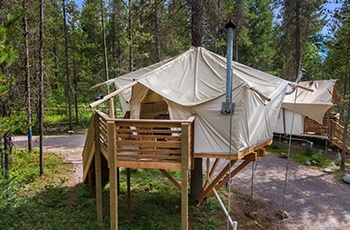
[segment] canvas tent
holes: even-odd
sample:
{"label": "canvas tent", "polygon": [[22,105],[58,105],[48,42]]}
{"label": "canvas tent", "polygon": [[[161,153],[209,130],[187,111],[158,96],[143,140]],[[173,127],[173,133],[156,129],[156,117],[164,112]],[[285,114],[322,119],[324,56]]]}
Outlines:
{"label": "canvas tent", "polygon": [[[194,149],[195,153],[225,154],[229,152],[230,141],[232,153],[237,154],[259,144],[272,139],[273,131],[280,108],[289,82],[279,78],[235,62],[232,65],[233,73],[232,96],[235,108],[232,118],[232,130],[230,130],[230,116],[220,113],[222,104],[225,100],[226,74],[226,59],[201,47],[197,48],[193,47],[186,52],[175,57],[114,79],[108,82],[113,81],[117,89],[126,88],[119,95],[124,112],[130,111],[131,119],[147,118],[152,119],[162,114],[168,114],[171,120],[185,120],[192,114],[196,114],[195,126]],[[264,94],[269,100],[265,99]]]}
{"label": "canvas tent", "polygon": [[[313,90],[313,92],[302,90],[295,90],[292,94],[286,95],[284,99],[282,104],[282,108],[279,113],[274,132],[277,133],[297,135],[302,136],[304,133],[304,126],[305,118],[307,117],[313,120],[322,125],[324,117],[327,111],[332,108],[339,101],[339,97],[336,88],[336,80],[320,80],[316,81],[310,81],[300,82],[299,85],[306,87]],[[293,114],[294,116],[293,127],[292,125]]]}

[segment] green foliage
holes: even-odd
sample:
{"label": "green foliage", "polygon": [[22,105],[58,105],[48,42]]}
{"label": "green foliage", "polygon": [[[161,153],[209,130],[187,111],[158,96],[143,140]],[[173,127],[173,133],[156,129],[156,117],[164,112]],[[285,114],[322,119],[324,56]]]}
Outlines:
{"label": "green foliage", "polygon": [[325,164],[327,159],[324,155],[322,150],[319,151],[311,156],[311,160],[310,161],[312,165],[317,166],[321,166]]}
{"label": "green foliage", "polygon": [[[87,188],[81,184],[74,187],[67,187],[65,184],[68,179],[69,173],[72,173],[72,167],[62,163],[62,159],[56,155],[51,153],[44,154],[45,170],[45,176],[39,177],[39,155],[37,149],[32,153],[22,150],[17,150],[13,155],[13,162],[10,174],[12,179],[8,181],[0,179],[0,216],[0,224],[3,229],[87,229],[98,229],[98,224],[95,217],[95,204],[92,202],[87,202],[88,192]],[[75,200],[67,203],[73,190],[78,194]]]}
{"label": "green foliage", "polygon": [[259,1],[247,1],[248,12],[246,26],[248,30],[247,36],[250,42],[245,44],[239,48],[239,61],[247,65],[258,69],[262,71],[271,72],[273,71],[273,59],[275,55],[274,43],[273,38],[273,13],[271,5],[271,0],[263,0]]}
{"label": "green foliage", "polygon": [[[325,20],[322,16],[324,9],[322,7],[326,0],[305,1],[295,0],[282,0],[280,1],[275,1],[278,5],[275,7],[280,7],[281,9],[278,14],[279,23],[276,25],[277,31],[277,50],[276,60],[279,64],[280,71],[279,76],[291,80],[295,80],[298,73],[296,71],[296,66],[298,66],[299,61],[301,62],[301,68],[309,67],[306,60],[311,58],[315,53],[309,46],[310,42],[310,36],[319,32],[322,28]],[[307,69],[309,75],[316,77],[316,73],[311,72],[316,69]],[[299,50],[301,55],[301,60],[297,60],[298,56],[297,50]],[[299,17],[299,28],[297,25],[297,17]]]}
{"label": "green foliage", "polygon": [[14,61],[16,57],[17,53],[13,46],[9,44],[8,43],[7,29],[2,25],[0,25],[0,100],[6,100],[7,97],[12,84],[14,83],[14,79],[13,77],[9,75],[4,73],[4,70],[10,66]]}
{"label": "green foliage", "polygon": [[[39,155],[36,148],[32,153],[22,150],[17,150],[13,155],[13,164],[10,174],[12,179],[8,180],[0,179],[0,224],[2,229],[99,229],[96,214],[96,203],[88,199],[90,190],[83,184],[69,186],[68,180],[73,170],[69,165],[63,163],[61,158],[51,153],[45,153],[44,157],[45,167],[45,176],[39,177]],[[181,192],[157,170],[138,170],[131,173],[132,216],[128,216],[126,189],[126,170],[122,168],[120,179],[121,183],[119,199],[119,229],[181,229]],[[216,229],[223,223],[217,220],[222,214],[218,203],[215,198],[210,198],[202,209],[194,208],[190,218],[193,225],[190,229]],[[103,189],[104,207],[109,207],[109,183]],[[104,216],[104,229],[109,229],[109,217],[107,211]],[[171,175],[178,180],[180,176],[179,171],[169,171]]]}
{"label": "green foliage", "polygon": [[15,134],[21,133],[25,133],[26,131],[26,117],[24,113],[14,113],[10,115],[12,116],[4,117],[0,117],[0,125],[1,123],[0,130],[0,135],[3,135],[8,132],[11,132]]}

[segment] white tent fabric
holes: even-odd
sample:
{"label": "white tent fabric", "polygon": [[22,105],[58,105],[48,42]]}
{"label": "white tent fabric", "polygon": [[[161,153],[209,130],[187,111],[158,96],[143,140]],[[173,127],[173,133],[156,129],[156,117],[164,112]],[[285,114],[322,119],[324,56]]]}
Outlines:
{"label": "white tent fabric", "polygon": [[295,94],[296,98],[295,112],[302,115],[307,116],[321,124],[323,123],[323,118],[328,109],[334,106],[333,98],[333,94],[336,93],[335,88],[336,80],[319,80],[317,81],[310,81],[300,82],[299,85],[309,88],[313,90],[313,92],[308,91],[304,90],[295,90],[291,95],[286,95],[283,101],[282,107],[291,111],[294,111]]}
{"label": "white tent fabric", "polygon": [[[280,111],[276,124],[274,131],[274,133],[285,134],[290,134],[299,136],[303,135],[304,131],[304,116],[298,113],[293,113],[293,111],[287,110],[282,108]],[[292,126],[292,124],[293,114],[294,116],[294,121]]]}
{"label": "white tent fabric", "polygon": [[[221,104],[225,101],[226,79],[226,59],[203,48],[192,47],[184,53],[176,57],[114,79],[116,87],[120,88],[133,81],[139,82],[133,88],[120,94],[130,104],[130,111],[132,119],[140,118],[141,104],[150,89],[163,97],[168,106],[170,120],[186,119],[192,114],[196,114],[195,127],[195,153],[217,153],[224,154],[229,152],[230,134],[230,116],[221,114]],[[289,82],[271,75],[234,62],[232,66],[233,70],[232,99],[236,104],[232,122],[232,132],[231,141],[232,152],[237,154],[249,148],[265,142],[271,139],[278,114]],[[251,89],[252,87],[271,99],[268,103]]]}
{"label": "white tent fabric", "polygon": [[[282,106],[283,110],[280,111],[274,131],[276,133],[283,133],[295,135],[304,135],[304,117],[306,116],[314,120],[320,124],[323,124],[323,119],[327,111],[337,103],[338,97],[336,89],[336,80],[319,80],[317,81],[308,81],[300,82],[299,85],[306,87],[313,90],[313,92],[297,89],[292,94],[286,95],[283,101]],[[291,127],[293,115],[294,112],[294,122],[293,127]]]}

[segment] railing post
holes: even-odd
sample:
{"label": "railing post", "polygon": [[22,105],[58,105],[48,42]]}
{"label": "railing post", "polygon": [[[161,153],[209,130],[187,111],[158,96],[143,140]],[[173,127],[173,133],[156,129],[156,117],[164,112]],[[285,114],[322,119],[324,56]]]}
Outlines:
{"label": "railing post", "polygon": [[109,175],[110,179],[110,229],[113,230],[117,230],[118,228],[118,199],[117,188],[118,180],[117,176],[116,159],[116,132],[115,121],[107,121],[108,146]]}
{"label": "railing post", "polygon": [[190,150],[189,146],[191,142],[190,141],[191,136],[189,131],[190,125],[189,123],[182,123],[181,126],[181,173],[182,177],[181,190],[181,217],[182,215],[181,221],[182,229],[184,230],[188,229],[188,191],[189,185],[188,187],[189,179],[189,164]]}
{"label": "railing post", "polygon": [[99,225],[103,225],[103,212],[102,191],[102,177],[101,160],[101,156],[99,130],[100,130],[99,125],[99,116],[96,112],[94,118],[94,122],[95,128],[94,126],[95,132],[95,171],[96,179],[95,177],[96,185],[96,200],[97,218]]}

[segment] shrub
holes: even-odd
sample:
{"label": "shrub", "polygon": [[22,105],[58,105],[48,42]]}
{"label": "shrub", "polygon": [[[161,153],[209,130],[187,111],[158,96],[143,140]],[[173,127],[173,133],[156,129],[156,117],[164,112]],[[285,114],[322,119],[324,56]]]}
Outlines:
{"label": "shrub", "polygon": [[311,157],[311,160],[310,161],[312,165],[319,166],[324,164],[327,159],[323,154],[323,151],[322,150],[318,151],[315,155],[314,153]]}

